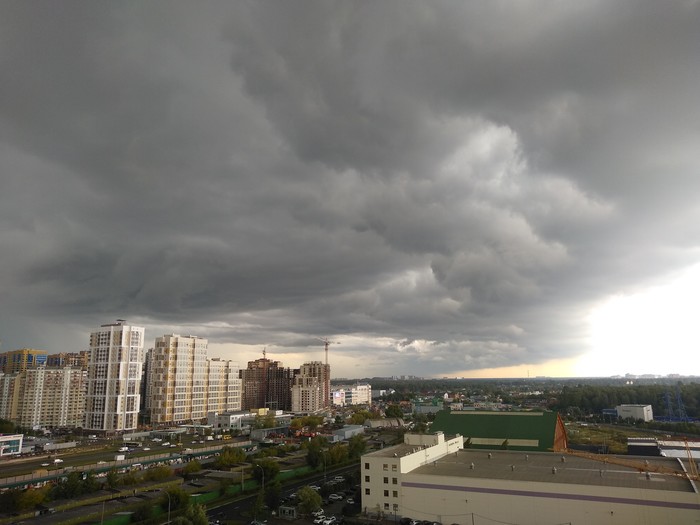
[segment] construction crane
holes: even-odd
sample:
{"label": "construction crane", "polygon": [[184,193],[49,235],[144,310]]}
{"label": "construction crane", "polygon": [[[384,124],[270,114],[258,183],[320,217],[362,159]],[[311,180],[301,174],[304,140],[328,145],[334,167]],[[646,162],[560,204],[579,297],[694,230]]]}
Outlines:
{"label": "construction crane", "polygon": [[324,342],[325,350],[325,364],[328,365],[328,355],[329,345],[332,344],[340,344],[340,342],[332,341],[331,341],[326,338],[317,337],[315,338],[323,342]]}

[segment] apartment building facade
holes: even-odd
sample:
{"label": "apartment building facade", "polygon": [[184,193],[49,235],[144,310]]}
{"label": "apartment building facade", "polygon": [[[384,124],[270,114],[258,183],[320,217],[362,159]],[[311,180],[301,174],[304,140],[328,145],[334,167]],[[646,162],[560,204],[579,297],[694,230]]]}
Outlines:
{"label": "apartment building facade", "polygon": [[114,323],[103,325],[90,335],[90,356],[88,366],[88,381],[84,425],[85,429],[105,434],[110,434],[137,429],[144,354],[144,328],[130,325],[124,320],[118,320]]}
{"label": "apartment building facade", "polygon": [[18,408],[15,421],[22,427],[26,428],[79,427],[83,426],[87,388],[87,370],[69,367],[59,368],[42,368],[30,369],[21,374]]}
{"label": "apartment building facade", "polygon": [[18,373],[30,369],[46,365],[48,351],[27,348],[23,348],[2,353],[0,353],[0,370],[6,374]]}

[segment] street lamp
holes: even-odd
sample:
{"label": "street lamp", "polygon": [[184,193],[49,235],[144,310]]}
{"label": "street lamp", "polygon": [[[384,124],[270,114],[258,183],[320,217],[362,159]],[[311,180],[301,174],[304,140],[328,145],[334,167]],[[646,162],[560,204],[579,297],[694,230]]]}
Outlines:
{"label": "street lamp", "polygon": [[171,519],[171,497],[168,491],[166,490],[167,491],[163,491],[166,495],[168,499],[168,521],[166,522],[170,523]]}
{"label": "street lamp", "polygon": [[265,487],[265,482],[264,469],[260,464],[256,464],[256,468],[257,467],[261,469],[262,477],[262,490],[264,493]]}

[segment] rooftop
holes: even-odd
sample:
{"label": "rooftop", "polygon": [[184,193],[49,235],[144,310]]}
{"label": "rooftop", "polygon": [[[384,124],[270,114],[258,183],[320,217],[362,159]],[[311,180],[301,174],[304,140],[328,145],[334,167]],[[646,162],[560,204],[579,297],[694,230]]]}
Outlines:
{"label": "rooftop", "polygon": [[[462,478],[499,479],[514,481],[548,482],[594,486],[604,486],[630,488],[638,488],[684,492],[694,492],[693,484],[683,477],[650,472],[648,476],[644,470],[646,460],[651,467],[656,465],[681,471],[681,465],[678,459],[655,457],[615,456],[627,462],[639,462],[639,469],[576,456],[547,452],[528,452],[501,450],[490,451],[477,449],[464,449],[432,463],[413,470],[409,475],[435,475],[443,477],[453,476]],[[388,452],[395,451],[393,446]]]}

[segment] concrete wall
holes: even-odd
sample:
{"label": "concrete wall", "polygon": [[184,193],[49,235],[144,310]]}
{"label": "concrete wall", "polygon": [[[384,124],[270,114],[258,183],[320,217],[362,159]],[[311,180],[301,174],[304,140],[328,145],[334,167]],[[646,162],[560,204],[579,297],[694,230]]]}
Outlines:
{"label": "concrete wall", "polygon": [[583,524],[630,525],[634,524],[677,525],[697,523],[700,518],[700,495],[692,492],[687,493],[657,490],[647,490],[539,482],[520,482],[504,480],[471,479],[412,474],[405,474],[402,478],[400,505],[397,515],[443,523],[480,524],[500,522],[524,525],[558,524],[562,523]]}

